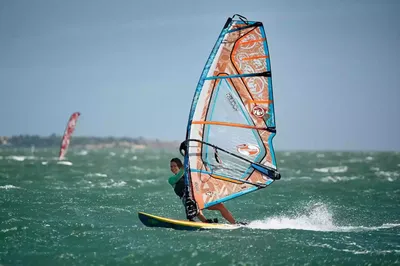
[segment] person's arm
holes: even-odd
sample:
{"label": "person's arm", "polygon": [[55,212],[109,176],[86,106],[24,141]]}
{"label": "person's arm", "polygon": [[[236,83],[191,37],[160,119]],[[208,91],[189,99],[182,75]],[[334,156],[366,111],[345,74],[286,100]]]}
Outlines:
{"label": "person's arm", "polygon": [[168,183],[173,186],[176,184],[183,175],[184,171],[183,167],[177,174],[172,176],[168,178]]}

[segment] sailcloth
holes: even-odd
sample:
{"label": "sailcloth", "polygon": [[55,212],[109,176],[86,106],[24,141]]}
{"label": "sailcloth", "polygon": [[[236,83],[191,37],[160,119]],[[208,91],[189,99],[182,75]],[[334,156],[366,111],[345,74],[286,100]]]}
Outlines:
{"label": "sailcloth", "polygon": [[197,86],[192,103],[188,121],[186,139],[187,151],[185,155],[185,182],[187,190],[187,198],[196,204],[197,210],[206,208],[266,187],[279,177],[272,141],[276,133],[270,58],[265,31],[262,22],[248,21],[244,16],[236,15],[227,20],[219,36],[204,68]]}

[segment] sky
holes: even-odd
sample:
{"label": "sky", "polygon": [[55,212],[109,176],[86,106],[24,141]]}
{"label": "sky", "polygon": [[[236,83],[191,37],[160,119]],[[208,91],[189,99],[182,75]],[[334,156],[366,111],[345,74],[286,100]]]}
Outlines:
{"label": "sky", "polygon": [[70,114],[77,111],[82,113],[75,134],[82,136],[121,136],[155,138],[163,140],[184,140],[191,102],[203,67],[227,18],[237,13],[250,20],[263,22],[267,36],[271,59],[277,134],[274,139],[274,147],[278,150],[400,150],[400,0],[335,0],[276,1],[260,0],[247,1],[229,0],[177,1],[77,0],[64,1],[58,0],[0,0],[0,136],[27,134],[49,135],[53,133],[62,134]]}

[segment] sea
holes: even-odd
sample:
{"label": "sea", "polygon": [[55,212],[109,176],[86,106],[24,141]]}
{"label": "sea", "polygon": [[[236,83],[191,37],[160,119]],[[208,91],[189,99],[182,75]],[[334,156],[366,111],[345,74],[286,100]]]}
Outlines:
{"label": "sea", "polygon": [[[157,150],[113,149],[93,150],[71,149],[65,161],[57,161],[58,149],[26,149],[0,148],[0,265],[212,265],[400,265],[400,152],[331,152],[327,151],[303,152],[277,151],[276,156],[282,178],[267,188],[224,203],[238,221],[249,222],[247,226],[232,230],[180,231],[172,229],[145,227],[136,216],[139,211],[166,217],[185,219],[183,206],[168,183],[170,159],[179,155],[178,151]],[[204,215],[224,221],[219,213],[205,210]]]}

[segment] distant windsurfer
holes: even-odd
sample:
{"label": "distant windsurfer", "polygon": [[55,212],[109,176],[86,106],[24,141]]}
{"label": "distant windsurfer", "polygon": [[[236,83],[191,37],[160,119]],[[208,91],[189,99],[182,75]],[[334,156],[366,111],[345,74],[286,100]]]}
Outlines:
{"label": "distant windsurfer", "polygon": [[[173,158],[170,162],[170,170],[175,175],[169,177],[168,181],[174,188],[175,193],[183,200],[184,192],[185,188],[184,179],[184,170],[182,162],[179,158]],[[209,210],[216,210],[220,211],[222,216],[229,222],[234,225],[236,222],[232,215],[222,202],[207,208]],[[210,219],[206,219],[201,210],[200,210],[197,216],[201,221],[206,223],[210,223],[215,222]]]}

